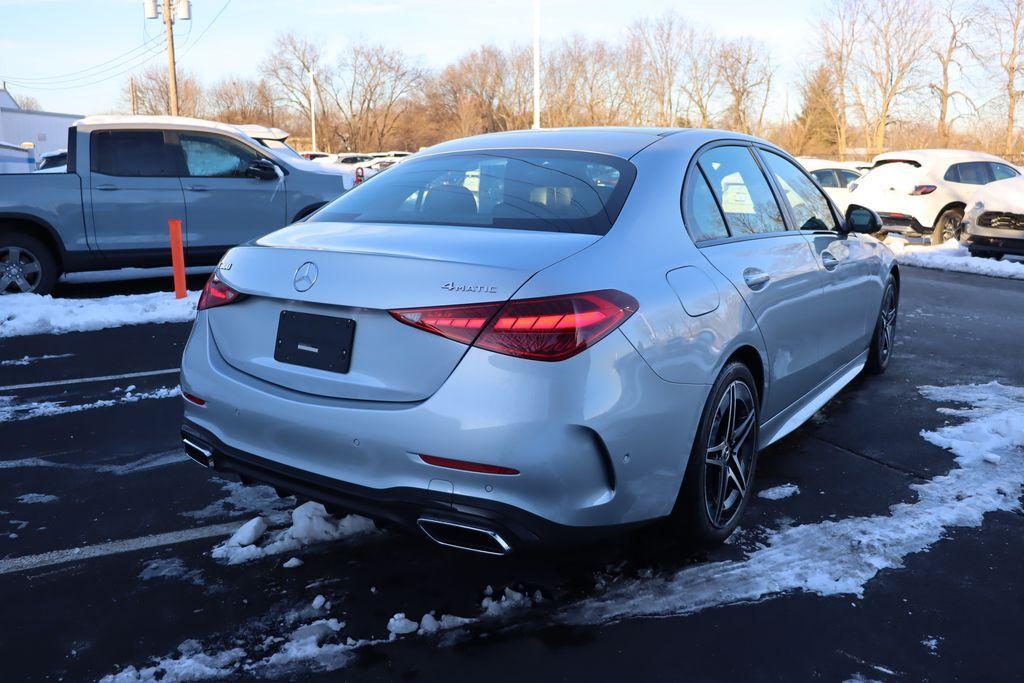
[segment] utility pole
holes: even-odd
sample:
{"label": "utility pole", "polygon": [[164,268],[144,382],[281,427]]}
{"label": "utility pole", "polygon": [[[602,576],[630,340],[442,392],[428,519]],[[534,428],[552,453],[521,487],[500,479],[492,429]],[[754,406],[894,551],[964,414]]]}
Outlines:
{"label": "utility pole", "polygon": [[129,80],[130,102],[132,115],[138,115],[137,97],[136,86],[134,77],[132,76]]}
{"label": "utility pole", "polygon": [[[162,19],[165,26],[168,62],[168,98],[170,115],[178,116],[178,96],[173,26],[176,18],[185,21],[191,20],[190,0],[162,0]],[[157,0],[144,0],[145,19],[154,19],[158,18]]]}
{"label": "utility pole", "polygon": [[533,123],[532,127],[536,130],[540,128],[541,93],[540,88],[540,0],[534,0],[533,7]]}
{"label": "utility pole", "polygon": [[310,88],[309,92],[310,104],[311,145],[311,151],[315,152],[318,151],[317,146],[316,121],[316,89],[314,72],[310,69],[308,71],[310,79]]}

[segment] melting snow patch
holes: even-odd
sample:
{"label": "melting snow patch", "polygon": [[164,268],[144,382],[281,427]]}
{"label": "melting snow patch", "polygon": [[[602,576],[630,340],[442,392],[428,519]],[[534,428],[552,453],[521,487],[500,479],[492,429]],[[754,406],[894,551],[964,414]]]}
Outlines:
{"label": "melting snow patch", "polygon": [[207,654],[202,651],[198,642],[189,639],[178,646],[179,656],[156,660],[152,665],[138,669],[132,665],[119,672],[103,677],[99,683],[129,683],[159,681],[166,683],[181,681],[195,681],[216,678],[224,678],[235,672],[239,663],[246,655],[244,650],[237,648],[213,654]]}
{"label": "melting snow patch", "polygon": [[287,569],[296,568],[303,565],[303,561],[296,557],[293,557],[288,560],[284,562],[282,566]]}
{"label": "melting snow patch", "polygon": [[61,354],[34,356],[25,356],[21,358],[8,360],[0,361],[0,367],[17,366],[26,366],[43,360],[47,360],[71,357],[74,354]]}
{"label": "melting snow patch", "polygon": [[280,498],[271,487],[263,485],[246,486],[240,482],[218,479],[217,481],[229,495],[211,503],[202,509],[180,513],[194,519],[207,519],[227,516],[257,513],[272,518],[284,508],[294,505],[294,498]]}
{"label": "melting snow patch", "polygon": [[19,503],[28,504],[36,504],[57,502],[59,500],[58,496],[50,494],[29,493],[20,496],[16,499]]}
{"label": "melting snow patch", "polygon": [[189,569],[180,558],[157,558],[146,563],[139,575],[141,580],[166,579],[180,579],[198,585],[203,585],[202,574],[198,569]]}
{"label": "melting snow patch", "polygon": [[921,641],[921,644],[927,648],[930,654],[938,657],[938,647],[942,638],[933,636],[929,636]]}
{"label": "melting snow patch", "polygon": [[787,484],[782,485],[763,490],[758,493],[758,497],[770,500],[780,500],[800,493],[800,489],[796,484]]}
{"label": "melting snow patch", "polygon": [[[337,540],[375,530],[372,520],[355,515],[349,515],[339,520],[329,515],[321,504],[309,501],[292,510],[292,523],[290,527],[273,533],[264,545],[258,546],[254,543],[266,529],[265,521],[258,517],[246,523],[229,539],[213,549],[212,556],[229,564],[238,564],[268,556],[292,551],[314,543]],[[261,522],[263,526],[258,535],[250,537]]]}
{"label": "melting snow patch", "polygon": [[949,240],[943,244],[935,246],[925,245],[911,245],[903,238],[891,236],[886,238],[885,243],[893,252],[900,263],[913,266],[996,277],[1016,279],[1024,279],[1024,263],[1009,261],[1001,261],[971,256],[969,250],[954,239]]}
{"label": "melting snow patch", "polygon": [[124,390],[114,389],[121,394],[114,399],[103,399],[85,404],[68,404],[61,402],[35,402],[20,404],[14,402],[11,396],[0,396],[0,422],[26,420],[41,417],[71,413],[152,399],[161,399],[173,397],[180,395],[180,387],[165,387],[149,392],[134,392],[135,387],[131,386]]}
{"label": "melting snow patch", "polygon": [[394,639],[401,635],[406,635],[417,632],[419,628],[418,622],[407,619],[405,613],[396,613],[389,621],[387,625],[387,630],[390,634],[390,639]]}
{"label": "melting snow patch", "polygon": [[188,322],[194,319],[199,292],[190,292],[186,298],[176,300],[173,293],[122,295],[90,299],[56,299],[49,295],[23,294],[6,295],[0,301],[0,338],[36,334],[55,334],[86,331],[115,327],[153,323]]}
{"label": "melting snow patch", "polygon": [[[961,405],[937,409],[960,422],[922,433],[922,438],[952,452],[959,467],[911,488],[918,494],[917,502],[892,505],[888,515],[851,518],[783,528],[769,536],[764,545],[740,561],[725,561],[688,567],[673,574],[652,579],[638,579],[614,584],[604,593],[563,609],[560,617],[569,623],[592,624],[645,616],[684,615],[720,605],[763,600],[790,591],[804,591],[821,595],[862,595],[866,583],[884,569],[902,568],[906,556],[927,550],[952,527],[978,527],[987,512],[1017,510],[1024,477],[1024,389],[994,382],[983,385],[920,388],[923,396],[930,400]],[[993,467],[985,459],[988,454],[1001,455],[1001,461]]]}

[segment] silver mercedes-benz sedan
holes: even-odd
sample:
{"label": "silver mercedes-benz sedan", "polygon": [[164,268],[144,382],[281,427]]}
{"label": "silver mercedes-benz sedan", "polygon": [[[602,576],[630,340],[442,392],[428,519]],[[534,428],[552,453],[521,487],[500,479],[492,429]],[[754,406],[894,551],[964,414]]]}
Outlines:
{"label": "silver mercedes-benz sedan", "polygon": [[892,351],[901,277],[890,251],[868,234],[880,230],[880,218],[868,209],[852,206],[844,218],[793,157],[764,141],[723,131],[662,129],[568,129],[501,133],[451,141],[423,151],[346,193],[306,220],[229,251],[206,286],[182,365],[185,452],[203,465],[343,510],[419,531],[440,544],[500,555],[525,546],[593,536],[662,518],[699,543],[722,541],[734,530],[752,492],[757,452],[795,429],[863,370],[884,372]]}

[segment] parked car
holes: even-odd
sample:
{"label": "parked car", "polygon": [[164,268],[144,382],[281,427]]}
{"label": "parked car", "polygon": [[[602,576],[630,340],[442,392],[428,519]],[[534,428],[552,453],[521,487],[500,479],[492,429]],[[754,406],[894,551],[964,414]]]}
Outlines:
{"label": "parked car", "polygon": [[1016,177],[991,183],[980,188],[971,198],[962,225],[962,239],[972,255],[1000,259],[1006,254],[1024,256],[1024,177]]}
{"label": "parked car", "polygon": [[299,154],[304,158],[311,161],[324,158],[329,156],[329,153],[324,152],[304,151]]}
{"label": "parked car", "polygon": [[263,146],[274,151],[277,156],[293,157],[301,159],[305,158],[287,143],[289,133],[276,127],[268,127],[256,124],[242,124],[237,126],[239,130]]}
{"label": "parked car", "polygon": [[537,543],[586,538],[663,518],[700,540],[720,542],[734,530],[752,493],[757,451],[793,431],[861,371],[883,372],[889,363],[898,306],[899,272],[889,249],[865,233],[881,229],[877,214],[854,206],[846,219],[793,158],[766,142],[732,133],[705,130],[569,129],[501,133],[448,142],[420,153],[332,202],[307,220],[230,250],[206,285],[182,363],[185,453],[206,467],[416,530],[440,544],[497,555]]}
{"label": "parked car", "polygon": [[880,214],[886,231],[911,236],[929,236],[933,245],[957,237],[969,197],[983,184],[1020,175],[1016,168],[998,157],[983,153],[942,149],[891,152],[875,156],[871,170],[851,188],[850,202],[871,208]]}
{"label": "parked car", "polygon": [[56,169],[61,169],[66,168],[68,155],[66,149],[62,149],[42,154],[36,164],[37,170],[42,171],[48,171],[52,172]]}
{"label": "parked car", "polygon": [[0,293],[49,292],[61,273],[130,266],[153,266],[170,264],[168,219],[183,219],[186,261],[190,265],[214,264],[229,247],[252,239],[309,215],[352,185],[352,175],[263,147],[234,126],[187,118],[98,116],[80,120],[69,131],[67,172],[0,175],[0,259],[7,275],[0,279]]}
{"label": "parked car", "polygon": [[844,211],[849,203],[850,186],[858,181],[864,173],[862,162],[847,162],[805,157],[801,157],[797,159],[801,164],[819,184],[836,204],[840,211]]}
{"label": "parked car", "polygon": [[341,153],[337,154],[333,154],[314,160],[317,163],[328,164],[345,170],[354,173],[356,168],[373,160],[373,156],[361,154],[352,154]]}

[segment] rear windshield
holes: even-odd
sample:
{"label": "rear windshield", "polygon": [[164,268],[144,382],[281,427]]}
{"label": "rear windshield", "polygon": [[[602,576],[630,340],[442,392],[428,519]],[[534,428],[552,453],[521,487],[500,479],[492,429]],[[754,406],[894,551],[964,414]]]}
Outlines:
{"label": "rear windshield", "polygon": [[602,154],[544,150],[488,150],[484,152],[455,153],[411,159],[395,165],[330,203],[311,218],[311,222],[339,221],[362,223],[385,223],[464,226],[605,235],[610,229],[623,205],[635,176],[635,168],[627,160]]}

